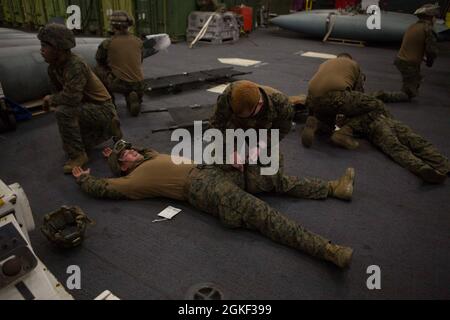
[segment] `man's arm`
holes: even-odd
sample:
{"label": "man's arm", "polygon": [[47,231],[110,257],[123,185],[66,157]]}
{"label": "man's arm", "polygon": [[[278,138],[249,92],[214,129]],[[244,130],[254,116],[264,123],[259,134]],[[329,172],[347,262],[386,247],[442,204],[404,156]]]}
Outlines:
{"label": "man's arm", "polygon": [[89,68],[88,66],[81,62],[72,65],[66,70],[64,72],[64,81],[62,90],[55,94],[51,95],[51,103],[54,105],[65,105],[69,106],[78,107],[82,102],[84,96],[83,92],[88,80]]}
{"label": "man's arm", "polygon": [[365,88],[366,76],[363,72],[360,71],[360,73],[356,82],[354,86],[353,90],[356,91],[363,93],[365,92]]}
{"label": "man's arm", "polygon": [[224,135],[227,129],[232,129],[226,127],[232,117],[233,113],[228,103],[229,91],[231,89],[227,89],[223,94],[219,96],[215,109],[214,113],[210,120],[209,127],[220,130]]}
{"label": "man's arm", "polygon": [[77,181],[83,191],[89,195],[96,198],[103,198],[117,200],[125,200],[129,198],[113,188],[112,188],[109,181],[114,179],[102,179],[96,178],[88,174],[83,174]]}
{"label": "man's arm", "polygon": [[274,93],[271,98],[275,108],[277,110],[278,114],[277,118],[273,121],[272,128],[280,130],[280,141],[284,139],[288,135],[292,129],[292,125],[294,117],[294,110],[292,105],[289,101],[289,98],[283,94],[279,93]]}
{"label": "man's arm", "polygon": [[110,39],[106,39],[108,40],[104,40],[99,46],[96,55],[96,60],[99,65],[103,66],[107,66],[108,52],[108,48],[111,41]]}

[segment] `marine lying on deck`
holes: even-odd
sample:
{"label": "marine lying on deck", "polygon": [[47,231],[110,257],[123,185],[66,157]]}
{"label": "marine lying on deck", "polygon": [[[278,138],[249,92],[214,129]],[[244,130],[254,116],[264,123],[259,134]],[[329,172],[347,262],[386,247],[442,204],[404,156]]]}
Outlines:
{"label": "marine lying on deck", "polygon": [[[302,142],[305,147],[311,147],[316,131],[320,130],[331,134],[331,140],[337,145],[350,150],[358,148],[359,143],[351,137],[355,134],[367,139],[398,163],[429,183],[438,184],[444,183],[450,171],[450,162],[430,143],[399,121],[394,120],[382,101],[354,89],[361,72],[358,64],[347,54],[343,54],[336,58],[323,63],[309,84],[309,94],[307,104],[311,114],[302,133]],[[341,129],[335,130],[336,125]]]}
{"label": "marine lying on deck", "polygon": [[333,244],[328,240],[307,230],[253,195],[262,192],[274,192],[304,199],[324,199],[332,197],[349,201],[352,197],[355,172],[350,168],[340,180],[327,182],[319,179],[303,179],[284,175],[281,170],[276,176],[266,176],[247,174],[233,168],[224,168],[216,166],[196,166],[192,164],[175,165],[170,155],[160,154],[154,150],[134,148],[129,144],[119,140],[113,150],[105,148],[104,153],[113,172],[122,174],[121,178],[102,179],[92,176],[89,169],[75,168],[73,174],[83,191],[94,197],[102,198],[135,200],[158,197],[164,197],[188,202],[196,208],[219,218],[225,226],[233,228],[245,228],[258,231],[275,241],[302,251],[321,259],[327,260],[343,268],[350,264],[353,249]]}

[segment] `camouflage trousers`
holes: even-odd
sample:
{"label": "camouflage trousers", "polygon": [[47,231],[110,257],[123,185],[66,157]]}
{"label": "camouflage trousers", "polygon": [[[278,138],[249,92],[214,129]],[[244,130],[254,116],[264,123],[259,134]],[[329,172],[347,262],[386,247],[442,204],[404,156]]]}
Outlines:
{"label": "camouflage trousers", "polygon": [[[188,195],[188,202],[195,207],[220,219],[225,226],[232,228],[244,228],[257,231],[277,242],[297,249],[319,258],[323,258],[326,245],[330,241],[305,229],[299,224],[271,207],[265,202],[245,191],[245,176],[238,171],[226,171],[218,167],[205,167],[195,170],[191,177]],[[315,197],[324,187],[322,183],[316,184],[311,182],[309,187],[305,180],[294,194],[308,197],[311,193]],[[295,187],[286,192],[292,191]]]}
{"label": "camouflage trousers", "polygon": [[136,92],[141,100],[143,96],[145,89],[145,82],[128,82],[120,79],[116,77],[110,69],[105,67],[100,66],[96,66],[94,70],[95,73],[103,83],[110,93],[111,97],[113,94],[111,93],[118,93],[123,94],[127,97],[132,91]]}
{"label": "camouflage trousers", "polygon": [[336,91],[330,92],[323,96],[318,98],[312,98],[308,97],[307,105],[310,111],[310,114],[316,117],[321,122],[322,126],[329,127],[328,132],[333,132],[336,124],[336,117],[338,114],[342,114],[347,118],[351,118],[363,115],[373,111],[378,111],[389,116],[389,112],[382,101],[362,92],[346,90],[344,91]]}
{"label": "camouflage trousers", "polygon": [[397,68],[401,73],[403,82],[402,91],[407,94],[411,98],[418,96],[418,91],[422,82],[423,78],[421,74],[421,66],[416,64],[407,62],[397,58],[394,63]]}
{"label": "camouflage trousers", "polygon": [[266,175],[261,175],[261,167],[258,165],[246,165],[244,173],[245,181],[245,190],[251,194],[270,193],[274,193],[282,195],[286,195],[298,198],[316,200],[326,199],[329,194],[329,186],[328,182],[315,178],[301,178],[293,176],[284,175],[284,166],[282,154],[280,155],[280,167],[277,174],[268,176]]}
{"label": "camouflage trousers", "polygon": [[97,145],[106,141],[111,138],[113,134],[111,125],[114,117],[117,117],[115,106],[109,101],[102,104],[86,103],[79,107],[75,107],[63,105],[57,107],[55,113],[64,149],[69,157],[73,159],[77,157],[82,153]]}
{"label": "camouflage trousers", "polygon": [[414,174],[418,174],[420,168],[427,165],[444,174],[450,172],[450,161],[444,156],[429,142],[418,134],[414,133],[412,129],[406,125],[389,117],[374,113],[352,119],[345,124],[351,127],[355,133],[361,135],[370,141],[382,151],[400,165],[409,170]]}
{"label": "camouflage trousers", "polygon": [[370,94],[371,96],[384,102],[385,103],[391,103],[406,102],[410,102],[411,100],[410,96],[404,92],[402,91],[387,91],[381,90]]}

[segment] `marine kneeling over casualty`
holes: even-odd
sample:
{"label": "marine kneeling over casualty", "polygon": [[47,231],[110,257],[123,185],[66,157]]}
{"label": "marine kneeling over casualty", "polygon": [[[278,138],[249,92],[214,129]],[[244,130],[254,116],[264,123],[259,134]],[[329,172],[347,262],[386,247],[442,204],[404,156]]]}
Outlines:
{"label": "marine kneeling over casualty", "polygon": [[[89,169],[74,168],[73,175],[83,191],[92,196],[100,198],[136,200],[159,197],[186,201],[196,208],[219,218],[225,226],[233,228],[245,228],[258,231],[272,240],[333,263],[342,268],[349,266],[353,252],[351,248],[333,244],[328,240],[305,229],[298,223],[279,212],[252,194],[245,187],[249,185],[257,186],[264,185],[262,189],[252,188],[254,193],[267,192],[274,192],[304,199],[324,199],[331,197],[347,200],[351,200],[353,192],[355,174],[354,169],[348,169],[343,177],[336,181],[327,182],[319,179],[302,179],[285,175],[280,171],[276,176],[268,177],[257,175],[246,175],[235,169],[228,170],[218,166],[197,166],[187,161],[177,166],[170,155],[160,154],[154,150],[137,148],[124,141],[118,141],[113,149],[107,148],[103,152],[113,172],[121,178],[103,179],[92,176]],[[269,189],[269,182],[273,183]],[[277,183],[284,187],[277,187]]]}
{"label": "marine kneeling over casualty", "polygon": [[128,110],[132,116],[139,116],[141,109],[141,105],[145,88],[144,75],[142,67],[143,55],[143,41],[129,32],[129,28],[134,25],[134,20],[126,11],[114,11],[110,17],[111,28],[113,35],[110,39],[104,40],[100,45],[96,54],[97,66],[94,70],[105,85],[112,96],[116,93],[124,94],[126,99]]}
{"label": "marine kneeling over casualty", "polygon": [[[316,131],[323,127],[331,135],[331,139],[335,145],[351,150],[358,148],[360,144],[354,139],[354,135],[367,139],[396,162],[421,178],[425,182],[433,184],[441,184],[445,182],[450,170],[450,161],[438,151],[432,144],[401,122],[394,119],[381,100],[351,90],[357,75],[356,68],[357,64],[348,56],[324,63],[310,83],[309,107],[313,116],[309,117],[302,135],[302,142],[306,147],[311,146]],[[325,77],[323,73],[331,64],[338,64],[342,69],[332,77]],[[341,87],[334,85],[340,83]]]}
{"label": "marine kneeling over casualty", "polygon": [[64,166],[64,173],[71,174],[73,167],[84,166],[89,160],[87,154],[88,150],[112,138],[117,141],[122,138],[119,119],[114,105],[106,88],[83,59],[72,53],[71,49],[77,45],[73,32],[63,25],[55,24],[49,24],[39,31],[38,38],[41,42],[41,53],[45,61],[49,64],[48,71],[53,94],[44,98],[44,110],[54,109],[64,149],[70,159]]}
{"label": "marine kneeling over casualty", "polygon": [[[292,129],[292,125],[294,120],[295,111],[288,96],[273,88],[245,80],[241,80],[230,84],[224,92],[219,97],[217,101],[214,113],[210,120],[210,128],[220,130],[224,136],[229,129],[255,130],[264,129],[269,131],[274,130],[279,130],[279,141],[272,141],[271,134],[268,134],[267,141],[261,141],[264,142],[251,152],[255,154],[260,154],[262,149],[267,149],[268,154],[272,152],[271,148],[285,138]],[[242,165],[234,165],[238,168],[243,169]],[[235,158],[239,154],[235,151]]]}
{"label": "marine kneeling over casualty", "polygon": [[[310,114],[306,122],[306,126],[302,133],[301,137],[303,145],[308,148],[312,146],[317,131],[330,135],[334,134],[336,115],[341,114],[347,117],[354,117],[381,108],[383,104],[381,100],[375,98],[374,96],[364,93],[364,76],[358,63],[354,61],[351,55],[347,53],[340,53],[337,58],[329,60],[321,64],[318,70],[309,83],[308,94],[306,104]],[[359,144],[355,141],[349,147],[351,150],[357,148]],[[346,133],[351,135],[351,131]]]}

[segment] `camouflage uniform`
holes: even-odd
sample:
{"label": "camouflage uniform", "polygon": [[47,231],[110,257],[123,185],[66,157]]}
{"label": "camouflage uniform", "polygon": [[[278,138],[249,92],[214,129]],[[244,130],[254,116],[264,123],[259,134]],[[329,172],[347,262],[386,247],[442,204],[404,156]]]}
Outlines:
{"label": "camouflage uniform", "polygon": [[361,135],[366,138],[396,162],[416,175],[420,175],[420,170],[428,166],[442,174],[448,174],[450,171],[450,161],[445,157],[429,142],[419,135],[415,133],[407,126],[401,122],[390,117],[387,111],[376,111],[349,120],[345,125],[351,127],[354,133]]}
{"label": "camouflage uniform", "polygon": [[[322,200],[328,198],[330,192],[329,183],[320,179],[300,178],[293,176],[284,175],[284,169],[283,160],[281,157],[279,171],[274,175],[260,175],[261,166],[257,165],[246,165],[244,170],[245,188],[246,191],[252,194],[269,193],[273,193],[292,196],[298,198],[316,200]],[[225,173],[229,171],[224,169]]]}
{"label": "camouflage uniform", "polygon": [[111,69],[107,66],[108,54],[109,46],[112,40],[108,39],[102,42],[99,47],[96,54],[96,59],[98,64],[94,70],[96,74],[106,86],[111,95],[115,92],[122,94],[127,95],[132,92],[136,92],[141,100],[143,96],[145,89],[145,82],[141,81],[131,82],[123,80],[115,76]]}
{"label": "camouflage uniform", "polygon": [[[252,185],[253,192],[274,191],[302,198],[323,199],[328,196],[329,188],[327,183],[318,179],[312,180],[289,177],[278,175],[273,180],[263,177],[258,174],[254,176],[247,176],[247,183],[243,174],[237,171],[223,170],[216,166],[200,166],[191,172],[186,190],[186,200],[195,207],[220,219],[225,226],[233,228],[241,227],[258,231],[275,241],[298,249],[320,258],[324,258],[325,247],[330,241],[310,232],[294,221],[272,208],[266,203],[245,191],[246,185]],[[106,179],[98,179],[89,175],[84,175],[78,181],[83,191],[94,197],[116,199],[114,200],[129,199],[126,195],[122,194],[109,187]],[[274,182],[279,179],[280,183]]]}
{"label": "camouflage uniform", "polygon": [[[244,174],[236,170],[229,170],[221,168],[218,166],[199,166],[193,171],[200,172],[205,172],[214,176],[218,172],[224,177],[229,176],[234,181],[239,181],[238,185],[244,189],[247,193],[256,194],[274,192],[278,194],[287,195],[303,199],[320,200],[327,199],[331,192],[329,183],[323,180],[315,178],[301,178],[284,175],[282,167],[276,176],[263,176],[259,174],[259,167],[255,166]],[[116,191],[108,185],[107,179],[99,179],[89,175],[85,175],[78,181],[83,191],[96,198],[125,199],[131,199],[126,195]],[[139,165],[146,161],[151,160],[154,151],[147,149],[136,150],[144,155],[144,159]],[[118,169],[114,160],[108,162],[110,167],[117,176]],[[229,196],[225,193],[223,197]]]}
{"label": "camouflage uniform", "polygon": [[[210,120],[210,127],[218,129],[225,135],[227,129],[241,129],[245,130],[250,129],[279,129],[280,137],[280,141],[291,131],[294,114],[294,110],[287,96],[280,92],[272,88],[264,86],[259,86],[264,100],[264,107],[257,115],[251,118],[240,118],[235,115],[231,107],[231,94],[234,84],[231,84],[218,99],[214,115]],[[270,132],[268,135],[269,140],[268,146],[270,146]]]}
{"label": "camouflage uniform", "polygon": [[96,54],[97,65],[95,72],[105,85],[110,93],[114,100],[114,93],[119,93],[124,94],[127,102],[127,106],[132,116],[138,116],[140,113],[143,96],[145,89],[144,76],[142,68],[143,54],[144,49],[142,40],[129,33],[129,28],[134,25],[134,19],[125,11],[119,10],[113,12],[109,18],[114,35],[100,44]]}
{"label": "camouflage uniform", "polygon": [[410,98],[405,92],[401,91],[387,91],[381,90],[370,94],[373,97],[386,103],[408,102],[411,100]]}
{"label": "camouflage uniform", "polygon": [[[410,101],[410,100],[409,96],[405,93],[400,91],[401,92],[392,91],[394,92],[388,91],[381,90],[371,93],[369,93],[370,96],[376,99],[380,100],[385,103],[389,103],[406,102]],[[365,74],[361,72],[359,77],[353,89],[354,91],[358,91],[362,93],[365,93],[365,86],[366,76]]]}
{"label": "camouflage uniform", "polygon": [[[397,68],[400,72],[402,76],[403,82],[402,92],[407,94],[409,98],[416,97],[423,78],[421,74],[421,65],[424,54],[426,60],[426,65],[431,68],[438,53],[437,42],[437,38],[433,30],[432,22],[423,20],[419,20],[416,24],[412,25],[407,31],[405,35],[403,44],[399,54],[394,63]],[[406,60],[408,56],[413,54],[408,51],[414,52],[413,48],[419,51],[418,47],[425,51],[420,52],[420,62],[416,59]],[[416,34],[420,35],[424,33],[424,43],[414,43],[415,47],[412,47],[413,42],[422,41]]]}
{"label": "camouflage uniform", "polygon": [[358,91],[350,90],[345,90],[343,91],[336,91],[330,92],[319,98],[313,98],[308,95],[307,104],[311,114],[321,121],[323,129],[321,130],[330,133],[334,131],[336,120],[336,115],[341,114],[347,118],[350,118],[366,114],[372,111],[381,111],[384,113],[388,113],[384,106],[383,102],[371,96]]}
{"label": "camouflage uniform", "polygon": [[[238,171],[226,172],[216,167],[208,167],[197,172],[192,178],[189,189],[188,200],[191,205],[220,219],[225,226],[232,228],[244,228],[257,231],[277,242],[305,252],[319,258],[325,259],[325,250],[330,241],[307,230],[295,221],[290,219],[273,208],[263,201],[244,191],[245,183],[243,176]],[[298,192],[303,188],[299,187]],[[316,193],[315,189],[312,194]]]}
{"label": "camouflage uniform", "polygon": [[48,72],[51,81],[53,94],[51,98],[52,103],[56,108],[56,116],[65,151],[72,160],[89,149],[113,137],[114,133],[112,126],[114,119],[118,119],[114,104],[109,100],[102,102],[90,100],[85,93],[85,88],[88,82],[95,76],[87,64],[79,57],[72,54],[69,60],[62,66],[49,65]]}

